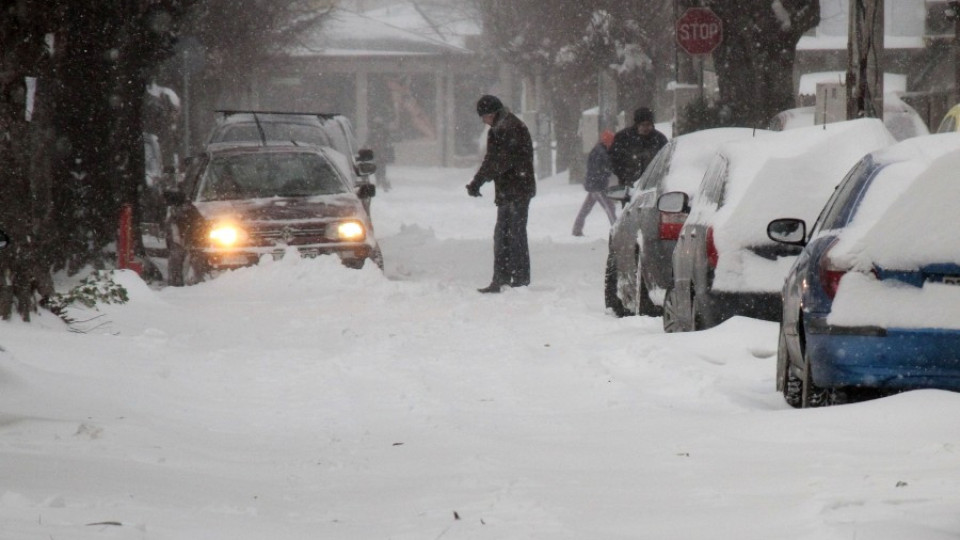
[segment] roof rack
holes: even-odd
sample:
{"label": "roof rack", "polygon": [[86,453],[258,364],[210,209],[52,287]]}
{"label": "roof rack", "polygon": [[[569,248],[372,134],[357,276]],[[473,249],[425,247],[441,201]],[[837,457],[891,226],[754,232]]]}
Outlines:
{"label": "roof rack", "polygon": [[340,116],[340,113],[318,112],[302,112],[284,111],[262,110],[225,109],[218,109],[214,111],[228,116],[236,114],[266,114],[289,115],[312,116],[317,116],[325,118],[332,118],[336,116]]}

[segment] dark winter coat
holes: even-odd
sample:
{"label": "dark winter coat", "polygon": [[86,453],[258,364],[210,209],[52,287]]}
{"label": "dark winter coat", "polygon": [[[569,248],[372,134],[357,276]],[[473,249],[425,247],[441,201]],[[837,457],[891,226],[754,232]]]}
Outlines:
{"label": "dark winter coat", "polygon": [[507,110],[503,109],[498,112],[488,133],[486,153],[482,163],[470,184],[472,188],[477,189],[487,181],[493,181],[495,185],[495,201],[496,205],[532,198],[536,192],[536,186],[534,174],[532,139],[526,126],[519,118]]}
{"label": "dark winter coat", "polygon": [[584,188],[589,192],[597,192],[605,190],[608,186],[609,178],[612,173],[612,169],[611,160],[607,149],[602,142],[598,142],[588,155],[586,177],[584,183]]}
{"label": "dark winter coat", "polygon": [[668,143],[665,135],[655,129],[646,135],[642,135],[637,131],[637,126],[633,125],[616,133],[610,152],[613,170],[619,180],[620,186],[631,185],[638,179],[660,149]]}

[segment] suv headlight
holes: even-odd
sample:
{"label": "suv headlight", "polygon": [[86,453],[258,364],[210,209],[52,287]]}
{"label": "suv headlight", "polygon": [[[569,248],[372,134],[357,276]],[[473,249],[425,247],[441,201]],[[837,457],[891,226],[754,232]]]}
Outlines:
{"label": "suv headlight", "polygon": [[327,236],[330,240],[351,241],[362,241],[365,237],[365,228],[361,222],[357,221],[345,221],[334,224],[328,229]]}
{"label": "suv headlight", "polygon": [[245,231],[240,227],[231,223],[222,223],[213,225],[207,237],[214,246],[223,247],[233,247],[241,243],[246,241],[247,235]]}

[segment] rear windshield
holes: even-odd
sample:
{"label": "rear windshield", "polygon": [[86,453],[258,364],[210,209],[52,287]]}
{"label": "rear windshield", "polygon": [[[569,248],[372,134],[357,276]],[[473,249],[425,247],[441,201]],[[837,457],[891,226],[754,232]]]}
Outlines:
{"label": "rear windshield", "polygon": [[270,197],[302,197],[343,193],[349,190],[339,174],[323,155],[308,153],[265,153],[237,154],[214,157],[205,171],[201,183],[199,201],[244,199]]}

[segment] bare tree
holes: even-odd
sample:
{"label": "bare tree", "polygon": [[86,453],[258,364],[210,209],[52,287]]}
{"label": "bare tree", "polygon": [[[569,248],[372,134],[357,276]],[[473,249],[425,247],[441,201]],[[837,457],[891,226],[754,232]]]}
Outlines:
{"label": "bare tree", "polygon": [[[257,0],[101,0],[93,3],[70,0],[10,0],[0,8],[0,158],[0,227],[11,236],[12,246],[0,253],[0,318],[10,318],[15,310],[27,321],[41,299],[53,293],[52,272],[62,269],[72,273],[87,265],[102,269],[110,264],[120,208],[128,203],[139,213],[139,192],[144,189],[143,100],[146,87],[158,66],[172,51],[181,23],[208,25],[214,50],[224,55],[213,65],[234,66],[249,65],[251,48],[292,38],[298,25],[309,19],[323,2],[300,0],[265,2]],[[268,37],[246,46],[244,39],[263,36],[264,24],[272,20]]]}
{"label": "bare tree", "polygon": [[561,170],[582,158],[577,131],[582,109],[596,105],[598,98],[598,76],[605,71],[614,78],[619,89],[621,108],[628,109],[652,102],[658,74],[673,63],[669,19],[672,12],[670,0],[558,0],[551,3],[547,11],[539,0],[481,0],[476,4],[483,21],[485,42],[496,57],[517,67],[520,72],[531,78],[539,74],[545,82],[552,105],[552,116],[558,141],[558,165]]}

